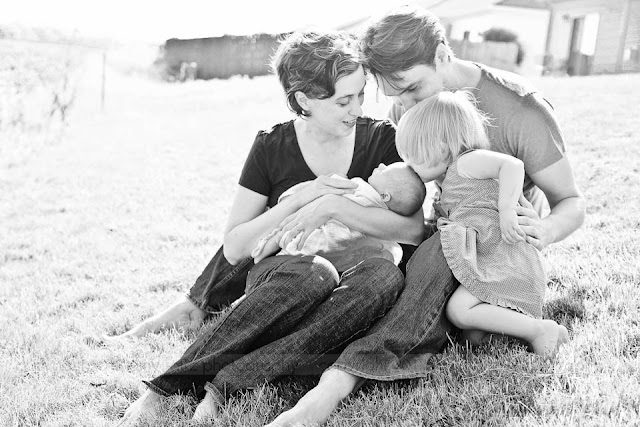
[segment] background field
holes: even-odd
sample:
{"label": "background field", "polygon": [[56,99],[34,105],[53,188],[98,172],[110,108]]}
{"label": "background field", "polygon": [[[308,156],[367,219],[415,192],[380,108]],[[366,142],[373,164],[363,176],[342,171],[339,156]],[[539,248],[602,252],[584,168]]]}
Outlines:
{"label": "background field", "polygon": [[[117,424],[119,413],[144,390],[140,379],[148,379],[168,367],[185,349],[197,331],[162,333],[134,342],[106,345],[97,338],[103,333],[121,333],[174,300],[190,286],[219,245],[240,168],[257,130],[291,118],[274,77],[166,84],[148,78],[113,55],[108,69],[104,112],[100,107],[101,56],[90,54],[84,67],[60,71],[50,82],[72,75],[79,83],[66,121],[42,113],[37,125],[25,127],[5,118],[19,109],[18,103],[42,106],[21,83],[11,97],[3,96],[0,139],[0,426],[104,426]],[[545,78],[535,82],[554,105],[565,134],[578,183],[587,198],[587,221],[580,231],[546,251],[550,272],[546,313],[569,327],[572,339],[554,362],[543,362],[514,341],[503,342],[471,350],[454,343],[434,359],[430,379],[366,385],[331,418],[329,426],[369,426],[546,425],[563,426],[640,425],[640,214],[640,74],[575,78]],[[314,383],[314,377],[259,387],[231,401],[218,425],[260,425],[291,405]],[[166,403],[162,417],[150,425],[188,425],[193,401],[178,397]],[[376,103],[375,84],[369,85],[365,109],[371,116],[383,116],[387,100]],[[55,89],[40,95],[49,103]]]}

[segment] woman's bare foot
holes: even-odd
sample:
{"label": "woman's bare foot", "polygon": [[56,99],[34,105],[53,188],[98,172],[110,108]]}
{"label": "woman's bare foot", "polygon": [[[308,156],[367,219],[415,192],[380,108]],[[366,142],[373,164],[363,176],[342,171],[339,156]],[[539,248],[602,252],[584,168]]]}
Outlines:
{"label": "woman's bare foot", "polygon": [[210,420],[218,416],[218,405],[214,398],[210,392],[206,392],[206,394],[204,398],[196,408],[192,419],[195,421],[205,421]]}
{"label": "woman's bare foot", "polygon": [[201,325],[207,316],[207,312],[198,308],[189,298],[185,297],[161,313],[145,320],[130,330],[120,335],[105,337],[106,339],[138,338],[150,333],[155,333],[165,329],[175,328],[179,329],[187,327],[197,327]]}
{"label": "woman's bare foot", "polygon": [[308,427],[315,426],[319,426],[325,423],[329,417],[337,408],[342,400],[363,384],[364,380],[346,372],[336,369],[331,369],[324,372],[320,380],[318,385],[301,398],[295,406],[289,410],[281,414],[272,422],[265,427],[294,427],[303,426]]}
{"label": "woman's bare foot", "polygon": [[558,351],[559,347],[569,341],[569,337],[567,329],[563,326],[558,324],[552,320],[546,319],[544,320],[540,320],[540,331],[536,337],[530,343],[534,353],[542,356],[546,358],[554,358]]}
{"label": "woman's bare foot", "polygon": [[122,419],[118,425],[120,427],[135,426],[139,421],[156,413],[157,407],[161,399],[159,395],[148,389],[144,394],[133,403],[125,412]]}

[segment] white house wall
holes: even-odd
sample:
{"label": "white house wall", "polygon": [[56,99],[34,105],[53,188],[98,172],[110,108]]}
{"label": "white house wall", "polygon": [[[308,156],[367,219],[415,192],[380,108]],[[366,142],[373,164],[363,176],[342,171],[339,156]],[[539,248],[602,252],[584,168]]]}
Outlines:
{"label": "white house wall", "polygon": [[618,58],[619,46],[624,26],[623,19],[623,11],[627,0],[574,0],[557,3],[553,5],[554,17],[550,50],[556,64],[566,61],[569,55],[569,45],[571,37],[572,20],[592,13],[598,13],[600,18],[597,38],[592,66],[592,72],[614,72]]}

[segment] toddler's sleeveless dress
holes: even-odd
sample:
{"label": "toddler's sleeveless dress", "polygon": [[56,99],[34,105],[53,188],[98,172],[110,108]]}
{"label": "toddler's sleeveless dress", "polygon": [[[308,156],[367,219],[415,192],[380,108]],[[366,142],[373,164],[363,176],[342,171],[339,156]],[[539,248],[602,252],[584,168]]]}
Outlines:
{"label": "toddler's sleeveless dress", "polygon": [[447,216],[438,219],[438,223],[444,255],[456,279],[471,293],[484,302],[518,311],[535,318],[541,318],[543,300],[547,281],[541,252],[528,242],[509,244],[501,238],[498,207],[499,183],[494,179],[479,180],[460,177],[457,168],[457,158],[447,170],[442,186],[440,204]]}

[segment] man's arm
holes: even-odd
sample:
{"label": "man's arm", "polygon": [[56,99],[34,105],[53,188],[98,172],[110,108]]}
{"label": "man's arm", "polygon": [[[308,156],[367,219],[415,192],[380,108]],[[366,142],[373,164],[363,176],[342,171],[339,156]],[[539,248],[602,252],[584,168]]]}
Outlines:
{"label": "man's arm", "polygon": [[527,241],[539,249],[543,249],[548,245],[562,240],[571,234],[581,226],[585,217],[585,202],[584,197],[575,183],[571,165],[566,157],[530,176],[535,185],[543,191],[551,207],[551,213],[542,220],[527,200],[522,197],[521,201],[522,207],[518,207],[519,223],[528,236]]}

